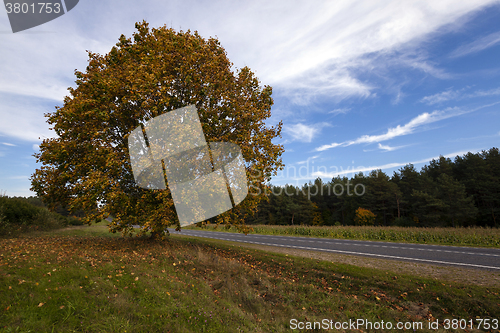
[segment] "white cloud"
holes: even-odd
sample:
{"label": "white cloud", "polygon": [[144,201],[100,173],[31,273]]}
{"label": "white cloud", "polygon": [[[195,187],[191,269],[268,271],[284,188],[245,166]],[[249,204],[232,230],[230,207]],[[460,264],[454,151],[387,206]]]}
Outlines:
{"label": "white cloud", "polygon": [[496,88],[494,89],[484,90],[480,90],[470,94],[467,94],[463,97],[466,98],[480,97],[495,96],[500,95],[500,88]]}
{"label": "white cloud", "polygon": [[393,147],[388,145],[383,145],[380,143],[379,142],[377,148],[373,149],[363,149],[363,152],[370,152],[374,151],[381,150],[384,152],[388,152],[398,150],[405,147],[407,147],[410,145],[405,145]]}
{"label": "white cloud", "polygon": [[337,108],[333,110],[328,112],[330,114],[338,115],[339,114],[344,114],[348,113],[351,109],[352,108]]}
{"label": "white cloud", "polygon": [[44,100],[37,98],[25,98],[21,96],[12,96],[8,94],[0,94],[5,101],[0,106],[2,120],[0,123],[0,134],[5,136],[32,142],[38,142],[42,139],[55,136],[54,132],[49,130],[49,126],[46,122],[45,113],[54,111],[54,106],[58,104],[56,101],[48,100]]}
{"label": "white cloud", "polygon": [[500,43],[500,32],[495,32],[476,40],[475,41],[465,45],[463,45],[454,50],[449,56],[453,58],[455,57],[459,57],[479,52],[496,45]]}
{"label": "white cloud", "polygon": [[397,150],[404,147],[405,146],[401,146],[393,147],[387,145],[383,145],[380,143],[378,143],[378,148],[385,151],[392,151]]}
{"label": "white cloud", "polygon": [[471,110],[466,110],[454,107],[456,108],[448,108],[444,110],[437,110],[431,113],[423,113],[414,118],[407,123],[401,126],[401,125],[388,129],[386,133],[378,135],[364,135],[354,140],[346,141],[339,143],[334,143],[321,146],[315,149],[317,151],[322,151],[337,147],[344,147],[357,144],[368,143],[366,144],[383,142],[397,137],[407,135],[415,132],[419,127],[445,119],[457,116],[477,110],[478,108]]}
{"label": "white cloud", "polygon": [[460,95],[460,91],[446,90],[446,91],[432,95],[423,97],[420,101],[429,105],[432,105],[443,102],[457,99]]}
{"label": "white cloud", "polygon": [[421,71],[425,73],[441,79],[448,79],[452,78],[452,75],[437,67],[430,62],[421,58],[407,59],[402,59],[401,63],[405,64],[405,62],[408,66]]}
{"label": "white cloud", "polygon": [[313,137],[316,133],[316,129],[313,127],[299,123],[297,124],[284,126],[284,132],[290,135],[295,139],[300,141],[311,142]]}
{"label": "white cloud", "polygon": [[16,180],[26,180],[30,179],[30,176],[26,175],[21,175],[23,176],[13,176],[7,177],[7,179]]}
{"label": "white cloud", "polygon": [[315,151],[322,151],[341,146],[343,146],[343,144],[341,143],[333,143],[331,144],[323,145],[315,149]]}
{"label": "white cloud", "polygon": [[[3,34],[0,43],[2,50],[0,57],[2,62],[0,82],[0,92],[62,101],[65,96],[70,94],[66,89],[70,86],[75,86],[74,69],[85,70],[88,57],[85,50],[100,51],[107,49],[99,42],[68,31],[64,33],[59,32],[34,34],[30,33]],[[110,42],[107,51],[113,46]]]}
{"label": "white cloud", "polygon": [[423,97],[420,102],[430,105],[446,102],[451,100],[455,101],[479,97],[497,96],[500,95],[500,88],[496,88],[487,90],[478,90],[471,93],[463,93],[470,87],[466,87],[458,90],[453,90],[449,89],[443,92],[438,93],[433,95]]}
{"label": "white cloud", "polygon": [[[369,172],[373,170],[381,170],[390,169],[403,166],[410,164],[416,165],[426,163],[428,163],[432,160],[438,160],[440,156],[435,156],[429,158],[408,162],[397,162],[374,166],[365,167],[361,166],[338,170],[335,168],[333,168],[337,170],[331,172],[319,171],[313,171],[308,179],[313,179],[318,177],[323,178],[331,178],[339,176],[352,174],[353,175],[357,174],[360,172]],[[470,152],[474,153],[482,150],[480,148],[475,150],[465,151],[461,151],[444,155],[445,158],[453,158],[457,156],[461,156]]]}
{"label": "white cloud", "polygon": [[[279,22],[289,23],[281,26],[277,38],[272,38],[279,51],[277,56],[285,66],[280,66],[279,70],[272,68],[272,78],[276,77],[278,81],[304,73],[332,60],[336,64],[344,64],[348,65],[347,61],[364,54],[393,49],[407,42],[425,35],[448,23],[453,22],[463,15],[492,2],[488,1],[479,2],[473,1],[457,3],[453,1],[442,1],[438,4],[434,1],[414,1],[410,2],[390,1],[337,1],[311,6],[301,2],[289,3],[281,8],[289,12],[291,16],[271,14]],[[291,28],[287,34],[294,37],[283,40],[283,28]],[[264,12],[270,6],[259,2],[255,7],[261,7],[259,11]],[[291,24],[290,20],[296,21],[302,19],[301,24]]]}
{"label": "white cloud", "polygon": [[[303,104],[318,96],[325,96],[338,100],[354,96],[365,98],[373,95],[373,86],[356,78],[359,70],[369,71],[377,68],[380,64],[370,60],[367,55],[385,54],[392,64],[397,62],[441,78],[450,77],[423,57],[411,57],[390,53],[413,41],[419,41],[432,32],[443,26],[453,22],[459,26],[458,19],[471,11],[476,10],[492,2],[461,2],[460,7],[454,7],[455,1],[417,1],[407,2],[391,1],[387,2],[373,1],[343,2],[337,1],[317,7],[318,12],[314,13],[317,19],[298,5],[296,9],[308,13],[308,19],[290,30],[290,35],[296,36],[288,43],[277,40],[273,43],[280,51],[277,57],[273,56],[278,64],[263,58],[267,64],[263,68],[272,83],[285,90],[298,104]],[[260,62],[256,60],[257,68],[261,67]],[[300,86],[300,90],[294,88]]]}
{"label": "white cloud", "polygon": [[446,140],[449,142],[454,142],[469,141],[469,142],[473,140],[489,138],[494,138],[500,136],[500,132],[490,135],[483,135],[472,137],[468,137],[458,138],[450,140]]}
{"label": "white cloud", "polygon": [[[217,36],[227,51],[230,59],[238,67],[248,66],[254,70],[263,83],[289,90],[301,84],[305,96],[293,89],[289,92],[299,101],[319,95],[326,95],[341,99],[352,96],[371,97],[371,85],[357,79],[355,71],[361,66],[371,67],[375,65],[362,59],[364,55],[391,51],[410,41],[419,40],[443,26],[458,20],[467,14],[497,1],[493,0],[456,0],[386,1],[379,0],[319,2],[297,1],[261,1],[243,2],[221,1],[206,2],[192,1],[168,1],[152,0],[145,5],[129,0],[98,2],[81,2],[70,13],[27,32],[14,34],[2,34],[0,61],[2,73],[0,80],[0,91],[61,100],[67,93],[66,88],[74,84],[73,69],[85,70],[87,58],[85,50],[101,53],[107,53],[122,33],[129,37],[134,30],[134,23],[146,19],[152,28],[166,24],[177,30],[197,30],[204,37]],[[426,70],[429,66],[425,59],[411,64]],[[0,27],[4,30],[9,30],[6,20]],[[116,11],[116,6],[127,9]]]}
{"label": "white cloud", "polygon": [[354,97],[367,98],[373,95],[371,91],[375,88],[370,85],[360,81],[353,76],[347,68],[329,69],[319,68],[290,79],[285,82],[280,82],[276,85],[281,89],[283,93],[289,96],[291,102],[300,105],[306,105],[310,103],[319,96],[328,96],[329,99],[340,101],[350,97]]}
{"label": "white cloud", "polygon": [[299,165],[308,164],[309,162],[309,161],[319,158],[319,155],[317,155],[307,158],[307,160],[300,161],[295,164]]}
{"label": "white cloud", "polygon": [[4,142],[2,142],[3,145],[10,146],[17,146],[15,144]]}
{"label": "white cloud", "polygon": [[320,123],[312,125],[307,125],[300,123],[290,125],[283,125],[283,131],[289,135],[295,140],[305,142],[311,142],[312,140],[321,130],[324,127],[331,126],[327,123]]}

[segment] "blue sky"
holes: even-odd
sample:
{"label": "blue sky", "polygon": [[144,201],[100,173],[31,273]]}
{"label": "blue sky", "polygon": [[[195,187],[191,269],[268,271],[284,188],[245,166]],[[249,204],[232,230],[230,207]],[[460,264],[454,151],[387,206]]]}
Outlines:
{"label": "blue sky", "polygon": [[408,163],[414,163],[417,169],[440,155],[451,157],[500,146],[500,1],[434,1],[259,1],[245,2],[223,1],[105,1],[83,0],[69,13],[43,25],[15,34],[11,32],[6,11],[0,12],[0,191],[10,196],[31,196],[29,178],[37,166],[33,155],[42,139],[55,136],[42,116],[60,106],[69,86],[74,87],[74,69],[84,70],[87,63],[86,49],[103,54],[108,52],[122,34],[132,36],[135,22],[145,20],[153,27],[166,25],[177,30],[196,30],[204,37],[217,36],[236,69],[249,65],[262,83],[273,87],[274,105],[270,125],[283,120],[282,137],[274,141],[284,145],[285,169],[273,178],[272,183],[301,185],[318,177],[328,180],[337,175],[353,176],[353,170],[367,172],[378,167],[389,174]]}

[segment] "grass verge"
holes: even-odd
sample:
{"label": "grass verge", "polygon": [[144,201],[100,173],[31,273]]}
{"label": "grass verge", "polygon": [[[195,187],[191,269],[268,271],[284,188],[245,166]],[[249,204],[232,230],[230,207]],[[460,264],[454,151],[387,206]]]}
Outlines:
{"label": "grass verge", "polygon": [[[355,226],[288,226],[266,225],[247,225],[252,229],[250,233],[255,234],[310,237],[344,239],[378,241],[408,243],[463,246],[500,248],[500,229],[496,228],[427,228],[405,227],[385,227]],[[227,228],[223,226],[218,227],[214,224],[209,224],[201,228],[208,231],[235,232],[240,232],[235,228]],[[200,229],[200,227],[194,226],[190,226],[185,229]]]}
{"label": "grass verge", "polygon": [[[421,322],[425,332],[429,321],[443,323],[446,318],[473,320],[475,326],[477,318],[500,319],[500,288],[475,286],[447,282],[336,263],[247,249],[243,249],[220,242],[184,237],[170,237],[167,241],[154,242],[146,238],[123,238],[107,233],[104,225],[88,227],[76,227],[49,233],[14,239],[0,239],[0,292],[0,332],[289,332],[291,318],[303,322],[312,322],[327,319],[337,321],[364,319],[374,322]],[[439,331],[448,331],[441,325]]]}

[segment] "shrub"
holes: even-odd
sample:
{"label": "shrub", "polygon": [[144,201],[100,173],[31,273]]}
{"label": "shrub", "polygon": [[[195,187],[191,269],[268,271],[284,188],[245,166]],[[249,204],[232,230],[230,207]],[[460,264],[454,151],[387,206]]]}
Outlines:
{"label": "shrub", "polygon": [[374,225],[376,215],[370,211],[370,210],[359,207],[356,211],[355,217],[354,222],[355,220],[356,225]]}
{"label": "shrub", "polygon": [[78,217],[74,216],[69,216],[71,217],[66,217],[67,223],[69,225],[75,226],[79,226],[84,224],[82,220]]}
{"label": "shrub", "polygon": [[0,235],[5,236],[16,236],[24,232],[39,230],[49,230],[63,227],[71,223],[77,223],[71,219],[49,211],[45,208],[41,206],[36,206],[23,198],[11,198],[4,196],[0,196]]}

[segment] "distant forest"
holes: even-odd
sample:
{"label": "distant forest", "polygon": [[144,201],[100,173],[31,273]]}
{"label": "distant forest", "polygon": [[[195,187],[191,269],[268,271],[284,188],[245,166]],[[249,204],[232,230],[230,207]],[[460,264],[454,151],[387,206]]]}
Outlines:
{"label": "distant forest", "polygon": [[430,227],[435,226],[469,226],[500,227],[500,156],[498,147],[477,153],[470,153],[450,159],[442,156],[437,160],[433,160],[418,172],[412,164],[406,165],[390,176],[380,170],[373,170],[366,176],[360,173],[349,179],[345,177],[336,177],[326,183],[319,178],[301,187],[290,185],[282,187],[269,185],[267,199],[259,204],[257,213],[247,218],[246,224],[301,225],[354,225],[358,224],[410,226]]}

